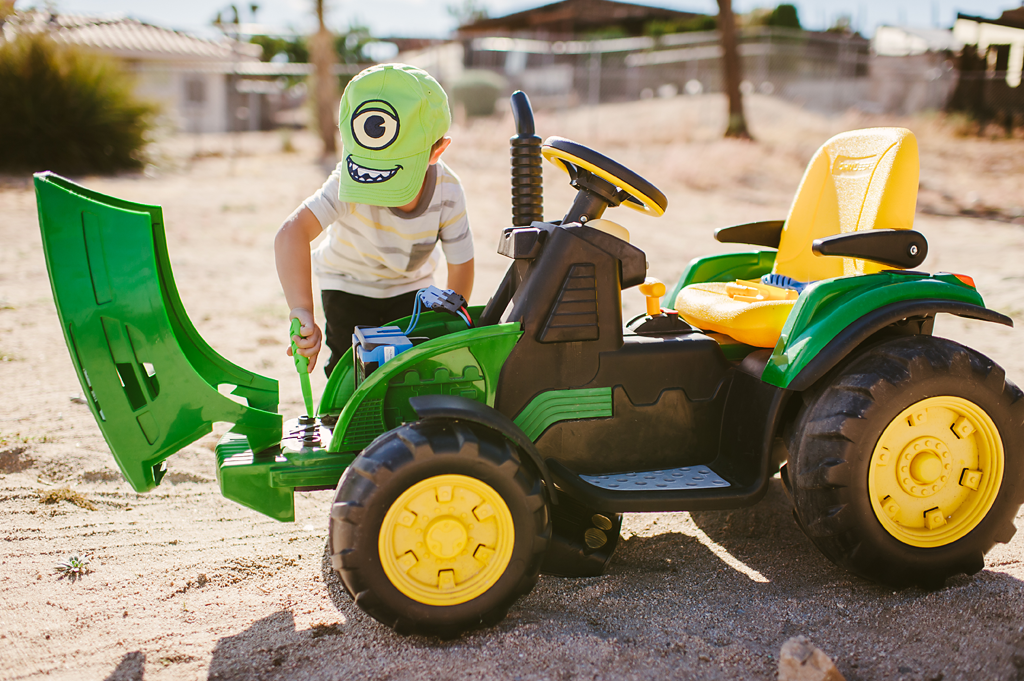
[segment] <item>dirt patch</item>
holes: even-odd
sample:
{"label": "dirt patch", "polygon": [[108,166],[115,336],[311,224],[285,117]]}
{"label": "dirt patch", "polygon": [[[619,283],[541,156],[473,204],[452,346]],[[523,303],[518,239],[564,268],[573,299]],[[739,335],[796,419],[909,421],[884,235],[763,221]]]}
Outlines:
{"label": "dirt patch", "polygon": [[104,468],[83,473],[80,477],[82,481],[91,483],[102,482],[111,482],[124,480],[119,472],[109,469]]}
{"label": "dirt patch", "polygon": [[36,462],[31,456],[27,454],[28,446],[15,446],[6,448],[0,449],[0,473],[15,473],[23,471],[34,466]]}
{"label": "dirt patch", "polygon": [[167,481],[172,484],[193,483],[207,483],[212,482],[212,479],[204,476],[186,472],[169,472],[166,477]]}
{"label": "dirt patch", "polygon": [[39,466],[40,470],[39,478],[51,484],[58,484],[66,482],[75,475],[76,468],[73,463],[64,460],[51,458],[45,461],[41,461]]}
{"label": "dirt patch", "polygon": [[[990,551],[981,573],[951,579],[941,591],[888,590],[852,577],[825,560],[796,525],[780,480],[773,480],[764,501],[732,512],[626,515],[622,540],[607,574],[593,579],[542,578],[499,625],[450,641],[402,637],[361,613],[323,557],[330,491],[296,494],[296,523],[278,523],[224,499],[218,490],[213,449],[223,425],[170,458],[164,485],[139,495],[122,478],[88,407],[68,400],[81,393],[50,294],[30,182],[0,180],[0,351],[22,361],[0,363],[0,432],[0,459],[0,678],[100,679],[482,679],[775,679],[780,647],[790,637],[805,635],[831,657],[848,681],[875,679],[1024,679],[1024,531]],[[726,108],[720,98],[680,98],[537,115],[538,134],[567,136],[606,153],[654,182],[669,196],[669,212],[658,221],[623,208],[608,212],[648,255],[651,276],[674,282],[692,257],[734,248],[713,241],[715,227],[784,217],[807,159],[831,134],[856,127],[902,123],[919,133],[923,191],[916,225],[930,240],[926,269],[973,275],[990,308],[1024,317],[1023,228],[1005,221],[966,217],[971,206],[985,206],[1010,217],[1024,196],[1024,141],[961,139],[932,119],[907,121],[856,116],[825,119],[764,97],[750,98],[750,122],[756,144],[719,140]],[[281,412],[292,418],[302,410],[301,392],[286,348],[288,311],[274,271],[273,237],[281,221],[326,178],[315,139],[301,132],[290,136],[297,153],[283,153],[279,134],[170,138],[154,175],[77,179],[96,191],[163,207],[171,262],[186,310],[203,338],[227,359],[280,381]],[[510,263],[494,251],[501,229],[510,222],[508,163],[511,118],[499,116],[456,129],[446,159],[465,184],[476,248],[477,280],[471,303],[485,304]],[[1024,382],[1024,356],[1018,330],[940,316],[935,332],[976,348],[1001,364],[1013,381]],[[560,218],[574,196],[563,172],[545,164],[545,217]],[[54,564],[73,553],[89,555],[91,574],[73,584],[54,575]],[[40,492],[48,479],[81,495],[94,511],[67,499],[40,505]],[[643,311],[644,298],[634,290],[623,292],[624,318]],[[326,381],[319,369],[311,375],[317,395]]]}
{"label": "dirt patch", "polygon": [[320,623],[311,625],[310,632],[313,639],[321,638],[327,636],[343,636],[345,632],[334,624]]}

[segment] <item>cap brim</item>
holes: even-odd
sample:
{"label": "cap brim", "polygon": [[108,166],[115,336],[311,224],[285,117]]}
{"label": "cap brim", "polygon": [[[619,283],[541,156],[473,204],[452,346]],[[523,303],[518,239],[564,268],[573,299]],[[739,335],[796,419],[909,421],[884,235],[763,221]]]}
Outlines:
{"label": "cap brim", "polygon": [[340,182],[339,197],[341,201],[388,207],[396,207],[405,205],[413,201],[419,193],[423,183],[430,154],[430,148],[420,153],[409,157],[391,160],[371,159],[352,154],[345,154]]}

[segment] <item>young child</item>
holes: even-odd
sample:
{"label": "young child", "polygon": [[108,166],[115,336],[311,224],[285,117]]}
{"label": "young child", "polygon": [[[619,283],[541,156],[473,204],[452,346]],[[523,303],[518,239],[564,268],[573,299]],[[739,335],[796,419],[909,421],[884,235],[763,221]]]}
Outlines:
{"label": "young child", "polygon": [[[324,185],[286,219],[274,240],[277,269],[292,317],[301,321],[300,337],[294,337],[300,353],[308,358],[311,372],[321,347],[322,334],[313,317],[312,270],[319,278],[326,321],[326,341],[332,355],[325,368],[327,376],[350,346],[354,325],[381,325],[412,313],[416,291],[432,283],[438,240],[448,264],[447,286],[469,300],[474,280],[473,242],[466,213],[465,196],[458,177],[439,159],[452,140],[446,134],[452,121],[446,93],[427,72],[399,63],[371,66],[352,79],[342,95],[339,117],[343,157]],[[312,269],[309,244],[324,230],[328,236],[312,254]]]}

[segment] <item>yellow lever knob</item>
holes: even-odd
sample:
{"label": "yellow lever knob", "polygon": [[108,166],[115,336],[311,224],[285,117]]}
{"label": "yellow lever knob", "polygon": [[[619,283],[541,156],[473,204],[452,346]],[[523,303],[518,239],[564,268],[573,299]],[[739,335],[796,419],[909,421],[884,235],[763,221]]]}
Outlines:
{"label": "yellow lever knob", "polygon": [[647,315],[653,316],[661,313],[660,299],[666,292],[666,285],[656,278],[649,277],[637,288],[646,298]]}

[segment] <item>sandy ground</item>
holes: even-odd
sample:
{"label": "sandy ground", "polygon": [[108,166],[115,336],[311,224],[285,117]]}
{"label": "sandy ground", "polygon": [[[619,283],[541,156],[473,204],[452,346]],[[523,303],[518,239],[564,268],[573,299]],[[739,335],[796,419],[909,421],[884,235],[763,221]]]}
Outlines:
{"label": "sandy ground", "polygon": [[[165,484],[149,495],[138,495],[122,480],[87,407],[72,400],[80,392],[52,305],[30,186],[23,177],[0,182],[0,584],[0,679],[47,677],[73,679],[388,679],[465,677],[483,679],[773,679],[780,647],[788,637],[803,633],[833,658],[847,679],[1024,679],[1024,532],[990,552],[984,572],[954,579],[938,592],[887,590],[847,575],[826,561],[798,530],[778,479],[758,506],[733,512],[628,515],[621,545],[606,576],[575,580],[544,577],[499,626],[447,642],[398,636],[358,611],[323,565],[328,492],[297,494],[296,523],[279,524],[221,498],[215,480],[212,434],[172,457]],[[316,141],[301,133],[291,137],[297,152],[283,153],[280,133],[163,141],[156,166],[144,175],[78,179],[98,191],[165,207],[171,258],[186,307],[203,336],[229,360],[281,380],[283,413],[299,414],[301,397],[285,348],[287,310],[273,269],[272,238],[279,223],[327,174],[316,162]],[[764,98],[750,101],[750,122],[759,144],[720,141],[723,102],[711,97],[648,102],[537,118],[541,135],[560,134],[597,147],[659,183],[671,200],[670,212],[659,221],[620,208],[608,215],[627,226],[651,261],[651,274],[670,282],[695,255],[723,249],[710,236],[718,225],[783,217],[804,165],[817,146],[835,131],[891,122],[854,116],[826,120]],[[919,132],[923,167],[918,226],[929,238],[932,252],[923,269],[970,273],[992,308],[1024,320],[1019,263],[1024,250],[1024,142],[957,138],[938,120],[902,122]],[[509,221],[507,141],[512,122],[498,118],[457,130],[447,158],[466,185],[477,248],[478,278],[472,302],[485,303],[508,263],[493,252],[498,233]],[[973,346],[1000,362],[1017,382],[1024,381],[1019,331],[942,317],[935,332]],[[552,168],[546,180],[547,218],[559,217],[572,197],[563,174]],[[55,564],[70,553],[88,553],[93,572],[75,583],[56,579]],[[40,503],[46,492],[70,486],[94,507]],[[623,296],[627,314],[641,310],[642,298],[634,289]]]}

